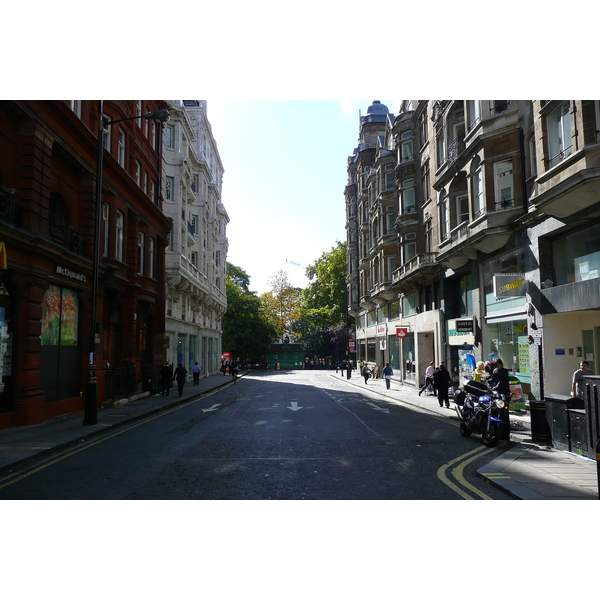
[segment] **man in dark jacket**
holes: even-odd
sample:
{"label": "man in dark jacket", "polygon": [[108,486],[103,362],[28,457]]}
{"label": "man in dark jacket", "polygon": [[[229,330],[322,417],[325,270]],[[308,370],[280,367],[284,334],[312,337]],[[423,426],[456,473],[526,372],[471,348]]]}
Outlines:
{"label": "man in dark jacket", "polygon": [[178,387],[178,396],[182,396],[184,385],[187,375],[187,370],[180,361],[176,370],[175,369],[174,377],[177,381]]}
{"label": "man in dark jacket", "polygon": [[437,391],[437,395],[440,407],[443,407],[445,401],[446,408],[450,408],[449,401],[448,390],[452,382],[450,375],[446,367],[446,362],[441,362],[440,366],[435,371],[433,375],[433,386]]}
{"label": "man in dark jacket", "polygon": [[171,367],[168,362],[161,368],[160,374],[161,376],[161,390],[162,396],[169,395],[169,393],[173,376],[173,371]]}
{"label": "man in dark jacket", "polygon": [[501,440],[510,440],[510,431],[509,406],[511,394],[509,379],[509,374],[507,369],[503,367],[503,361],[499,358],[495,362],[496,366],[493,371],[492,376],[492,386],[505,397],[505,408],[500,411],[500,418],[503,422],[502,435]]}

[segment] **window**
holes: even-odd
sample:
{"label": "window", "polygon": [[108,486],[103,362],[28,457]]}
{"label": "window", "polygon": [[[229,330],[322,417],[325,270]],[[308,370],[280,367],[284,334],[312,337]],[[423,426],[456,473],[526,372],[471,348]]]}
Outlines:
{"label": "window", "polygon": [[420,115],[419,120],[419,132],[420,144],[422,148],[428,140],[427,114],[426,110]]}
{"label": "window", "polygon": [[416,242],[409,242],[404,245],[404,263],[408,262],[409,261],[416,256]]}
{"label": "window", "polygon": [[389,235],[394,234],[395,230],[394,228],[395,220],[395,216],[393,212],[391,212],[386,214],[386,235]]}
{"label": "window", "polygon": [[144,237],[145,237],[143,232],[138,232],[138,272],[139,276],[144,274]]}
{"label": "window", "polygon": [[103,255],[104,257],[108,256],[109,238],[109,212],[110,208],[107,203],[102,203],[102,209],[103,245]]}
{"label": "window", "polygon": [[469,126],[470,129],[477,125],[481,119],[480,112],[480,105],[478,100],[467,100],[467,106]]}
{"label": "window", "polygon": [[143,113],[142,110],[142,102],[143,101],[140,100],[136,101],[136,117],[138,117],[137,122],[141,129],[142,124],[140,119]]}
{"label": "window", "polygon": [[197,226],[198,218],[196,215],[192,215],[191,218],[191,223],[192,231],[193,235],[197,235],[198,230]]}
{"label": "window", "polygon": [[405,213],[414,212],[416,211],[415,198],[415,189],[414,187],[415,183],[415,179],[407,179],[402,182],[401,200],[402,212]]}
{"label": "window", "polygon": [[139,187],[141,184],[141,167],[140,163],[136,159],[135,164],[136,168],[135,171],[135,175],[136,183]]}
{"label": "window", "polygon": [[124,217],[123,213],[117,210],[116,215],[116,226],[115,249],[115,258],[120,261],[123,261],[124,251]]}
{"label": "window", "polygon": [[190,255],[190,261],[192,265],[196,268],[198,268],[198,253],[196,252],[191,252]]}
{"label": "window", "polygon": [[559,285],[583,281],[600,277],[600,223],[590,227],[562,237],[552,242],[553,261],[555,272],[551,278]]}
{"label": "window", "polygon": [[485,211],[484,206],[483,174],[483,168],[479,162],[473,175],[473,215],[475,219],[483,215]]}
{"label": "window", "polygon": [[468,195],[460,195],[456,197],[456,206],[457,224],[461,224],[469,221],[469,210]]}
{"label": "window", "polygon": [[513,165],[512,167],[512,161],[504,161],[495,164],[494,166],[496,190],[496,209],[501,209],[514,205]]}
{"label": "window", "polygon": [[167,148],[174,148],[174,127],[170,126],[166,126],[164,132],[165,130],[165,144]]}
{"label": "window", "polygon": [[393,188],[394,186],[394,180],[393,165],[386,165],[384,170],[385,176],[385,189],[388,190]]}
{"label": "window", "polygon": [[80,119],[81,117],[81,100],[70,100],[69,103],[71,109]]}
{"label": "window", "polygon": [[126,136],[124,131],[119,127],[118,138],[118,147],[117,160],[120,166],[125,167],[125,150]]}
{"label": "window", "polygon": [[436,137],[437,163],[438,167],[444,164],[446,159],[445,152],[446,154],[445,139],[445,132],[443,128],[441,131],[439,131]]}
{"label": "window", "polygon": [[442,197],[439,205],[440,217],[440,237],[441,241],[448,239],[450,230],[450,218],[448,202],[448,196],[446,195]]}
{"label": "window", "polygon": [[412,160],[414,157],[413,147],[412,132],[406,132],[401,135],[400,162],[404,162]]}
{"label": "window", "polygon": [[393,274],[397,267],[397,260],[396,256],[389,256],[386,261],[387,273],[387,281],[391,281],[392,279]]}
{"label": "window", "polygon": [[426,204],[430,199],[430,173],[429,160],[421,168],[421,173],[422,193],[425,200],[424,201]]}
{"label": "window", "polygon": [[149,268],[149,276],[154,279],[156,274],[155,263],[155,240],[152,236],[149,239],[149,250],[148,254]]}
{"label": "window", "polygon": [[146,195],[148,192],[148,172],[146,171],[144,171],[143,184],[143,191]]}
{"label": "window", "polygon": [[197,193],[199,190],[199,177],[196,173],[196,175],[194,175],[192,179],[191,188],[194,193]]}
{"label": "window", "polygon": [[154,180],[151,180],[150,187],[150,197],[154,202],[155,200],[155,184]]}
{"label": "window", "polygon": [[493,115],[501,113],[506,111],[509,107],[509,100],[495,100],[490,102],[490,110]]}
{"label": "window", "polygon": [[106,114],[103,113],[103,146],[109,153],[111,148],[111,134],[110,117]]}
{"label": "window", "polygon": [[165,200],[168,201],[173,201],[174,178],[172,177],[167,176],[165,179]]}
{"label": "window", "polygon": [[553,167],[573,152],[571,115],[569,111],[570,107],[569,102],[566,102],[547,117],[549,163],[549,167]]}
{"label": "window", "polygon": [[425,252],[433,252],[433,239],[432,218],[428,218],[424,223]]}

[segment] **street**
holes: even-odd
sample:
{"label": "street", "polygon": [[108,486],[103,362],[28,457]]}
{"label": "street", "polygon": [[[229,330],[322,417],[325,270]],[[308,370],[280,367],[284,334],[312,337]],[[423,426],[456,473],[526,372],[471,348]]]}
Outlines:
{"label": "street", "polygon": [[329,371],[279,371],[251,373],[218,392],[115,429],[77,447],[57,452],[0,481],[0,499],[223,499],[403,500],[510,499],[507,495],[474,476],[475,470],[504,449],[486,449],[477,435],[467,439],[461,437],[451,410],[447,416],[431,414],[385,398],[356,376],[349,382]]}

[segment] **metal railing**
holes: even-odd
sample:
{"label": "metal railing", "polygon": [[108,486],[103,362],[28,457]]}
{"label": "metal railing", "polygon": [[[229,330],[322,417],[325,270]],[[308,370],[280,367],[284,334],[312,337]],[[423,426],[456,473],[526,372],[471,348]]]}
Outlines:
{"label": "metal railing", "polygon": [[135,365],[127,365],[129,366],[107,368],[104,370],[106,386],[105,397],[106,401],[113,401],[133,396],[137,389],[137,369]]}

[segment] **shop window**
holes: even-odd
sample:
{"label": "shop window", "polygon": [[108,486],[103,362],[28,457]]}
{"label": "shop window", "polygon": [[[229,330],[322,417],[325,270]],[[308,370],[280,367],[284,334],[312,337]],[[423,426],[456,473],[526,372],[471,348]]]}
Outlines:
{"label": "shop window", "polygon": [[561,285],[598,278],[600,274],[600,224],[581,230],[579,230],[554,241],[553,246],[553,257],[555,273],[554,280],[557,285]]}
{"label": "shop window", "polygon": [[14,388],[13,365],[13,332],[14,320],[11,316],[11,307],[10,296],[14,294],[8,292],[9,287],[2,281],[0,289],[0,412],[8,412],[14,410]]}
{"label": "shop window", "polygon": [[42,306],[41,353],[41,376],[42,386],[46,393],[46,400],[50,402],[67,398],[77,395],[80,389],[79,378],[79,370],[72,367],[80,362],[80,354],[78,346],[79,301],[77,292],[69,289],[51,285],[44,295]]}

